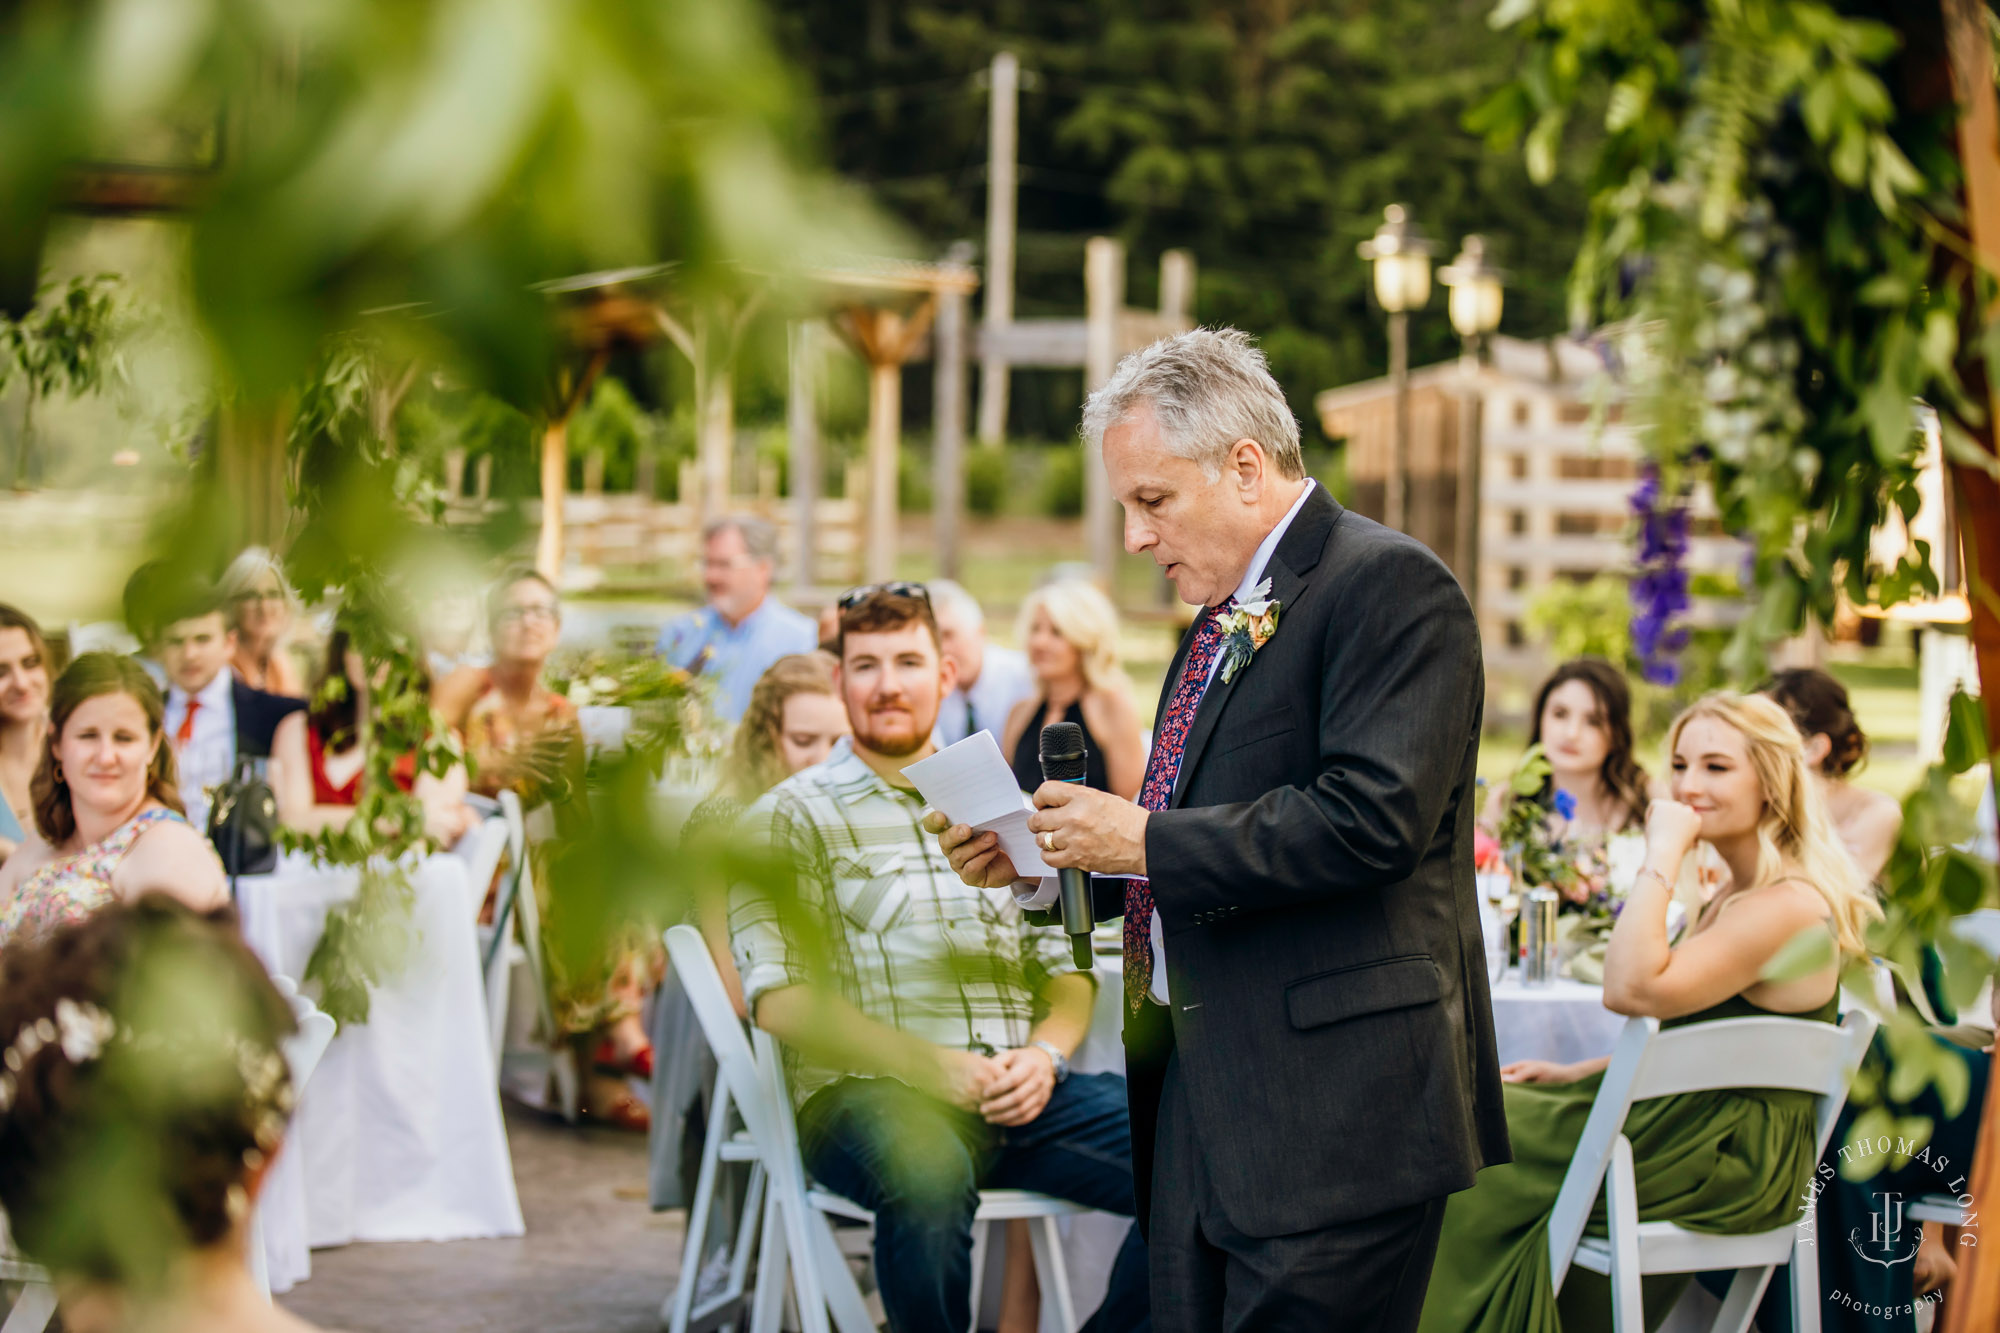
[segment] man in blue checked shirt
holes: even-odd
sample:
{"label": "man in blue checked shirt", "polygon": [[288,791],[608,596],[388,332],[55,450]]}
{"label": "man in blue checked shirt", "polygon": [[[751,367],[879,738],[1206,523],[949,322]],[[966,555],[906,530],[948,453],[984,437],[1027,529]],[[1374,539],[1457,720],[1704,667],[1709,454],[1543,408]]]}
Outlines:
{"label": "man in blue checked shirt", "polygon": [[715,683],[715,716],[732,725],[741,718],[757,679],[783,655],[812,652],[818,644],[814,621],[770,596],[777,556],[777,532],[771,524],[753,517],[727,516],[712,521],[704,528],[702,576],[709,603],[667,624],[657,648],[670,664]]}
{"label": "man in blue checked shirt", "polygon": [[[971,1228],[980,1188],[1026,1189],[1129,1217],[1135,1204],[1125,1083],[1117,1074],[1071,1074],[1067,1062],[1089,1029],[1095,982],[1074,970],[1064,934],[1028,925],[1010,889],[967,886],[920,824],[925,806],[901,770],[931,753],[940,700],[954,687],[955,667],[941,653],[935,615],[923,586],[897,583],[855,590],[841,599],[837,685],[853,729],[827,760],[780,783],[747,816],[749,832],[765,835],[794,870],[793,894],[740,887],[730,894],[732,945],[754,1020],[784,1044],[804,1163],[814,1180],[874,1212],[876,1277],[892,1333],[934,1333],[971,1326]],[[1139,1231],[1130,1230],[1088,1333],[1121,1333],[1149,1327],[1147,1257]]]}

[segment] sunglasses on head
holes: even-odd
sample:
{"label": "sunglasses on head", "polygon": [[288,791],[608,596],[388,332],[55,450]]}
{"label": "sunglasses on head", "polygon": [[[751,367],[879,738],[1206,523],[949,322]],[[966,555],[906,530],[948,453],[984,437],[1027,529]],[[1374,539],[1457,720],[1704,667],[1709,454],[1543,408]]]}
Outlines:
{"label": "sunglasses on head", "polygon": [[930,596],[926,586],[922,583],[903,581],[895,581],[857,587],[849,590],[838,599],[837,609],[843,612],[847,611],[877,595],[884,595],[915,598],[930,606]]}

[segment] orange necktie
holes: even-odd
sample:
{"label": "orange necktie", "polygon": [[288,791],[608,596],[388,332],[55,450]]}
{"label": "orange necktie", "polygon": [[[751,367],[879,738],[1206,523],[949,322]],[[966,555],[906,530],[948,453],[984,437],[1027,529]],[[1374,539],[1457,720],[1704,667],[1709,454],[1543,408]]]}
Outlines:
{"label": "orange necktie", "polygon": [[195,716],[201,704],[197,698],[190,696],[188,700],[185,715],[177,730],[175,737],[176,751],[184,750],[192,738]]}

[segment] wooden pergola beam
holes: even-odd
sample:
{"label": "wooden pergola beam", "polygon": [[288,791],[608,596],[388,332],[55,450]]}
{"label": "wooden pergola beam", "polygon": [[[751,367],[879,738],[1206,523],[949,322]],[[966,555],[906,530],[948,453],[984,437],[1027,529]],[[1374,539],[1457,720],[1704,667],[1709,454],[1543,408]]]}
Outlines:
{"label": "wooden pergola beam", "polygon": [[[1954,96],[1959,106],[1958,145],[1965,176],[1965,201],[1971,242],[1981,265],[1989,274],[2000,274],[2000,102],[1997,98],[1985,5],[1977,0],[1941,0]],[[2000,740],[2000,487],[1989,470],[1956,460],[1950,465],[1957,500],[1972,632],[1989,741]],[[2000,1326],[2000,1263],[1979,1245],[1959,1250],[1960,1268],[1945,1305],[1944,1333],[1983,1333]],[[2000,1080],[1991,1080],[1981,1118],[1969,1193],[1974,1199],[2000,1198]],[[1985,378],[1986,417],[1971,433],[1985,451],[2000,461],[1995,434],[1996,413],[2000,413],[2000,386],[1989,373]],[[1976,309],[1977,283],[1968,273],[1967,309]],[[1981,312],[1987,321],[2000,314],[1991,308]]]}

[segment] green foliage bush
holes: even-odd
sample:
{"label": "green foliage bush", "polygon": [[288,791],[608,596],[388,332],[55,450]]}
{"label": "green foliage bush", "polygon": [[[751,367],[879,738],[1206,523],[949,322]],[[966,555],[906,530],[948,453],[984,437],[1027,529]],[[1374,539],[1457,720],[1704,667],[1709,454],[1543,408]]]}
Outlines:
{"label": "green foliage bush", "polygon": [[1010,482],[1010,450],[1004,445],[974,446],[967,455],[966,490],[966,508],[972,514],[983,517],[993,517],[1002,514]]}
{"label": "green foliage bush", "polygon": [[1080,446],[1057,446],[1043,451],[1040,496],[1042,512],[1049,517],[1072,518],[1082,515],[1084,495],[1084,455]]}

